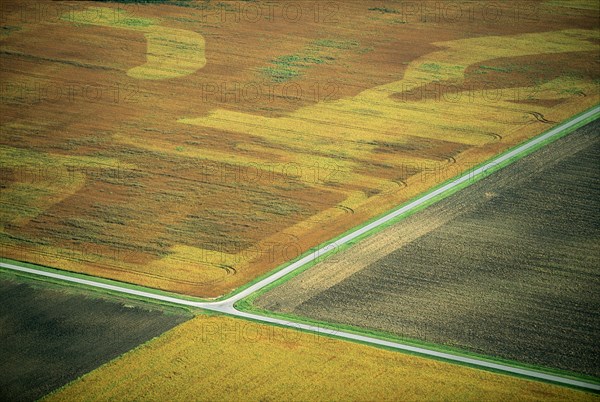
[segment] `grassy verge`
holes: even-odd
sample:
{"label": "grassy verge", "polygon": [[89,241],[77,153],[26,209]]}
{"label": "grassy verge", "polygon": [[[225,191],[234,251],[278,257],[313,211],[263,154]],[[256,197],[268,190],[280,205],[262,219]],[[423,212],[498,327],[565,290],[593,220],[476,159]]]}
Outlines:
{"label": "grassy verge", "polygon": [[[477,354],[460,349],[410,338],[406,338],[381,331],[366,329],[343,324],[334,324],[289,314],[276,313],[254,307],[249,300],[245,299],[235,304],[237,309],[267,317],[281,319],[287,321],[315,326],[319,328],[366,336],[382,340],[454,355],[462,357],[471,358],[487,362],[505,365],[510,367],[536,371],[541,373],[554,375],[570,379],[584,381],[600,385],[600,379],[590,376],[547,367],[533,365],[496,357]],[[371,343],[322,332],[318,335],[344,340],[408,354],[475,368],[482,370],[481,366],[430,355]],[[491,368],[484,368],[485,370],[517,377],[531,379],[531,377],[508,372]],[[243,317],[237,317],[250,321],[263,322],[258,319],[254,319]],[[273,325],[284,328],[290,327],[270,323]],[[539,381],[553,383],[555,382],[539,379]],[[296,329],[305,332],[313,332],[301,329]]]}
{"label": "grassy verge", "polygon": [[[539,366],[525,364],[504,359],[480,355],[449,347],[401,337],[381,331],[367,330],[347,325],[336,325],[293,315],[276,313],[260,309],[254,306],[254,301],[265,293],[291,279],[335,253],[339,252],[382,230],[444,198],[480,180],[510,164],[563,137],[598,118],[600,114],[596,113],[592,116],[565,130],[543,141],[531,148],[483,172],[449,191],[442,194],[422,205],[362,235],[353,241],[336,248],[313,261],[281,278],[262,289],[236,303],[236,308],[243,311],[250,312],[260,315],[336,330],[352,333],[424,348],[506,365],[519,368],[530,369],[540,372],[557,375],[568,378],[586,381],[598,384],[599,380],[595,377]],[[391,212],[391,211],[362,224],[358,227],[339,236],[325,245],[332,244],[338,239],[350,233]],[[535,140],[538,136],[506,151],[492,159],[492,161],[503,156],[518,147]],[[470,174],[468,171],[439,185],[428,192],[433,191],[460,177]],[[475,167],[470,171],[473,171],[491,162],[487,161]],[[571,118],[568,122],[587,112],[586,111]]]}
{"label": "grassy verge", "polygon": [[[81,279],[128,289],[158,295],[170,297],[181,300],[197,302],[206,302],[207,300],[171,293],[155,289],[112,280],[73,272],[60,270],[48,267],[10,259],[4,257],[0,257],[0,262],[37,270],[49,273],[61,275],[76,279]],[[0,272],[9,272],[16,275],[36,280],[42,280],[53,283],[81,288],[99,293],[108,294],[121,297],[125,296],[136,300],[169,306],[186,307],[183,305],[155,299],[151,299],[141,296],[97,287],[76,282],[72,282],[55,278],[14,270],[0,266]]]}
{"label": "grassy verge", "polygon": [[[488,160],[471,169],[444,182],[385,213],[379,215],[341,234],[330,240],[308,250],[299,256],[260,276],[229,293],[212,300],[178,294],[132,284],[53,268],[5,258],[0,256],[0,261],[11,264],[67,276],[154,294],[171,297],[182,300],[197,302],[222,301],[234,296],[251,286],[269,277],[299,260],[328,246],[334,245],[337,240],[385,216],[465,175],[470,175],[472,171],[490,162]],[[332,255],[341,251],[417,212],[440,200],[445,198],[519,159],[589,123],[600,117],[600,112],[593,116],[575,125],[540,143],[526,151],[476,176],[456,187],[401,215],[341,246],[334,247],[328,252],[321,255],[316,259],[268,285],[244,300],[251,301],[273,288],[282,284]],[[493,158],[492,161],[522,145],[528,143],[545,134],[545,132],[504,152]],[[109,290],[81,284],[76,286],[84,286],[99,292],[118,293]],[[560,124],[564,124],[588,112],[592,108],[578,114]],[[239,301],[240,308],[250,308],[250,305],[245,302]],[[46,277],[46,280],[63,283],[63,281]],[[20,274],[33,277],[40,278],[38,276],[21,272]],[[133,298],[140,299],[142,298],[134,295],[127,295]]]}
{"label": "grassy verge", "polygon": [[[362,240],[412,215],[478,181],[514,162],[561,138],[599,118],[600,112],[542,142],[522,153],[501,163],[470,179],[448,191],[433,198],[427,202],[381,225],[343,245],[333,247],[330,251],[319,256],[318,260],[312,261],[277,280],[260,290],[256,294],[250,295],[246,299],[252,298],[252,300],[273,288],[289,280],[334,254],[338,253],[356,244]],[[539,135],[519,144],[484,162],[446,181],[390,210],[368,220],[319,245],[312,248],[273,270],[262,275],[216,300],[224,300],[236,295],[251,286],[285,268],[297,261],[328,246],[334,245],[336,241],[409,204],[464,176],[470,176],[472,172],[521,146],[529,143],[546,134],[548,130]],[[579,113],[559,125],[565,124],[592,110],[592,108]]]}

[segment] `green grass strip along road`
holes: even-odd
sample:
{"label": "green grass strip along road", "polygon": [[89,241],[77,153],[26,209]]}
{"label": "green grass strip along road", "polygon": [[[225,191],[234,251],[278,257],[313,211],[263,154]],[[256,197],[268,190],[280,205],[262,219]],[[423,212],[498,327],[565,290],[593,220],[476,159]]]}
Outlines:
{"label": "green grass strip along road", "polygon": [[253,295],[278,281],[286,279],[319,261],[340,247],[344,247],[378,231],[394,222],[479,180],[550,142],[554,141],[588,122],[600,117],[600,105],[589,110],[522,144],[439,186],[433,190],[411,201],[316,248],[304,254],[294,261],[222,300],[210,302],[193,300],[164,293],[159,294],[139,287],[134,288],[117,282],[98,281],[91,277],[87,278],[36,268],[30,265],[24,266],[17,263],[0,262],[0,267],[27,274],[44,277],[140,298],[209,310],[242,318],[349,340],[449,361],[476,367],[549,382],[596,391],[600,391],[600,384],[543,372],[535,370],[413,345],[352,332],[320,327],[316,325],[253,313],[236,308],[235,303]]}

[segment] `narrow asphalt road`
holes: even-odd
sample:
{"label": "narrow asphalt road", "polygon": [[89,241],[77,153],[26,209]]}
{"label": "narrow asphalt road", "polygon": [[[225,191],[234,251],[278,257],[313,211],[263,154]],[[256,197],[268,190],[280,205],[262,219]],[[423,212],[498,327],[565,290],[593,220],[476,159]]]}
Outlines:
{"label": "narrow asphalt road", "polygon": [[600,384],[544,373],[538,371],[510,366],[479,359],[418,347],[338,330],[240,311],[233,305],[238,301],[262,289],[282,277],[317,259],[328,251],[343,245],[405,213],[419,207],[440,195],[449,194],[455,187],[470,181],[480,175],[484,175],[498,165],[524,153],[547,140],[560,135],[564,130],[568,129],[600,112],[600,105],[573,119],[561,124],[535,139],[515,148],[511,151],[494,159],[435,190],[397,209],[333,242],[327,243],[312,253],[224,300],[215,302],[198,302],[129,288],[71,276],[0,262],[0,267],[7,269],[64,281],[71,282],[144,298],[209,310],[271,324],[294,328],[312,332],[395,349],[483,368],[490,369],[527,377],[596,391],[600,391]]}

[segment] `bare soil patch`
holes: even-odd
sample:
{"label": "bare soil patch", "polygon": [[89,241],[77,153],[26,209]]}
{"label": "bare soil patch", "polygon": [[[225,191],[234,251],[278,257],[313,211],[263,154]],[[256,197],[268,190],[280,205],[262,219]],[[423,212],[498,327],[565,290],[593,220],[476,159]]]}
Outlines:
{"label": "bare soil patch", "polygon": [[191,318],[191,314],[183,310],[159,307],[116,297],[103,296],[83,290],[18,278],[11,274],[2,272],[0,276],[0,386],[0,399],[25,401],[34,400],[90,371]]}
{"label": "bare soil patch", "polygon": [[600,205],[599,141],[597,134],[600,124],[595,122],[556,142],[336,256],[332,263],[324,262],[268,293],[256,302],[260,307],[326,321],[380,330],[405,337],[443,344],[478,353],[599,376],[600,350],[596,341],[600,332],[600,278],[596,269],[600,264],[600,222],[598,212]]}

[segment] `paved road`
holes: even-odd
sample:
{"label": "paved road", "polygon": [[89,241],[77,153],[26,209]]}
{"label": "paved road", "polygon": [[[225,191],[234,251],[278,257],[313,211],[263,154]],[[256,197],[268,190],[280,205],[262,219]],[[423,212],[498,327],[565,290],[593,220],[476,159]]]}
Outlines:
{"label": "paved road", "polygon": [[234,303],[262,289],[282,277],[298,269],[311,262],[328,251],[347,243],[403,214],[421,206],[439,195],[450,193],[455,187],[473,180],[477,176],[485,174],[496,166],[526,152],[547,139],[559,136],[563,131],[600,112],[600,105],[578,117],[560,125],[531,141],[518,147],[507,153],[496,158],[480,167],[388,214],[367,225],[360,228],[333,242],[324,245],[319,249],[238,293],[224,300],[216,302],[198,302],[170,296],[162,295],[81,278],[0,262],[0,267],[8,269],[113,291],[145,298],[214,311],[230,315],[303,330],[391,348],[420,354],[483,368],[496,370],[532,378],[599,391],[600,385],[584,381],[572,379],[527,369],[513,367],[478,359],[403,344],[348,332],[336,330],[240,311],[235,308]]}

